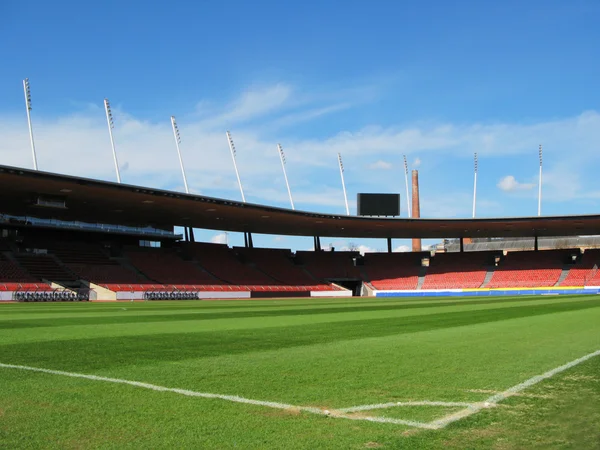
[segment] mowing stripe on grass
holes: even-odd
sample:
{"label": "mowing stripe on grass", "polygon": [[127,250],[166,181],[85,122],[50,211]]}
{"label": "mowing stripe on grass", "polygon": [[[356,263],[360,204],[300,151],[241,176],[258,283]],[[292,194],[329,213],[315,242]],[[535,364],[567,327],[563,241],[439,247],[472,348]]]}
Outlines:
{"label": "mowing stripe on grass", "polygon": [[463,410],[449,415],[441,419],[429,423],[433,428],[437,429],[442,428],[452,423],[476,413],[486,408],[495,406],[500,402],[515,394],[520,392],[536,384],[586,361],[592,358],[600,355],[600,350],[596,351],[539,375],[533,377],[502,392],[489,397],[482,403],[472,405]]}
{"label": "mowing stripe on grass", "polygon": [[213,399],[219,399],[237,403],[241,403],[278,409],[287,410],[303,411],[314,414],[337,418],[404,425],[421,428],[432,428],[429,424],[420,422],[400,419],[394,419],[381,417],[355,416],[344,414],[343,411],[328,410],[314,407],[300,406],[276,402],[257,400],[236,396],[220,394],[198,392],[184,389],[171,388],[135,381],[84,374],[54,370],[34,367],[0,363],[0,368],[15,369],[84,379],[122,384],[163,392],[169,392],[192,397],[199,397]]}

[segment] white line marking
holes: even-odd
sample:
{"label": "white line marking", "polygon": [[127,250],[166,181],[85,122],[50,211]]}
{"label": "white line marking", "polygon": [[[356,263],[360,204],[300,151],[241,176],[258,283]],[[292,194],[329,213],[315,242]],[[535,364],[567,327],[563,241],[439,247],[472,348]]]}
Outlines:
{"label": "white line marking", "polygon": [[337,418],[404,425],[421,428],[431,428],[429,424],[415,421],[377,417],[348,415],[341,411],[330,411],[323,409],[314,407],[300,406],[276,402],[257,400],[236,396],[219,394],[198,392],[189,390],[165,387],[152,384],[128,380],[76,373],[18,365],[0,363],[0,368],[15,369],[84,379],[96,381],[101,381],[128,385],[163,392],[170,392],[192,397],[199,397],[213,399],[219,399],[239,403],[268,407],[277,409],[303,411],[314,414]]}
{"label": "white line marking", "polygon": [[[296,410],[329,417],[371,422],[396,424],[427,429],[440,429],[452,423],[474,414],[485,408],[494,407],[500,402],[513,395],[557,374],[599,355],[599,350],[539,375],[531,378],[500,393],[493,395],[481,403],[424,401],[404,402],[396,402],[368,405],[363,405],[331,411],[320,408],[294,405],[276,402],[249,399],[243,397],[221,394],[207,393],[161,386],[135,381],[69,372],[26,366],[0,363],[0,368],[14,369],[93,380],[129,385],[162,392],[170,392],[192,397],[199,397],[213,399],[219,399],[234,402],[285,410]],[[428,423],[401,419],[371,416],[353,415],[353,413],[375,409],[389,408],[395,406],[466,406],[464,409]]]}
{"label": "white line marking", "polygon": [[476,413],[483,409],[490,407],[494,407],[500,402],[515,394],[520,392],[563,371],[567,370],[592,358],[600,355],[600,350],[591,353],[537,376],[531,378],[502,392],[491,396],[482,403],[472,405],[459,412],[446,416],[438,420],[433,421],[428,424],[436,429],[442,428],[452,423]]}
{"label": "white line marking", "polygon": [[431,401],[425,401],[397,402],[393,402],[358,406],[341,409],[337,411],[348,413],[381,409],[396,407],[428,406],[455,407],[469,407],[474,405],[473,403],[463,402],[453,402]]}
{"label": "white line marking", "polygon": [[282,403],[249,399],[243,397],[219,394],[206,393],[174,388],[170,388],[141,382],[91,375],[61,371],[25,366],[0,363],[0,367],[4,368],[17,369],[71,377],[76,378],[80,378],[97,381],[101,381],[134,386],[149,389],[156,391],[171,392],[187,396],[226,400],[239,403],[243,403],[281,409],[298,409],[317,414],[324,414],[324,410],[318,408],[306,407],[301,407]]}

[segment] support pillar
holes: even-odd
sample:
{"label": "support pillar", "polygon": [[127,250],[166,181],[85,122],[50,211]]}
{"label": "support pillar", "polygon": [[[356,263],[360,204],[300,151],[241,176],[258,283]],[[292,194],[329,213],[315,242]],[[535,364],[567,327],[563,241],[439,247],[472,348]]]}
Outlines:
{"label": "support pillar", "polygon": [[391,238],[387,238],[387,247],[388,253],[392,253],[392,240]]}
{"label": "support pillar", "polygon": [[321,244],[320,237],[318,236],[315,237],[316,243],[315,241],[316,245],[317,251],[321,251]]}
{"label": "support pillar", "polygon": [[248,236],[248,246],[249,248],[253,248],[253,242],[252,235],[249,231]]}
{"label": "support pillar", "polygon": [[245,248],[248,248],[248,235],[245,231],[244,233],[244,244]]}
{"label": "support pillar", "polygon": [[534,251],[538,251],[539,249],[538,240],[538,236],[535,236],[534,239]]}
{"label": "support pillar", "polygon": [[460,244],[460,252],[463,253],[464,251],[464,238],[461,237],[459,240]]}
{"label": "support pillar", "polygon": [[193,229],[191,226],[189,229],[189,239],[191,242],[195,242],[195,238]]}
{"label": "support pillar", "polygon": [[188,232],[188,228],[186,227],[184,227],[184,237],[186,242],[189,242],[190,241]]}

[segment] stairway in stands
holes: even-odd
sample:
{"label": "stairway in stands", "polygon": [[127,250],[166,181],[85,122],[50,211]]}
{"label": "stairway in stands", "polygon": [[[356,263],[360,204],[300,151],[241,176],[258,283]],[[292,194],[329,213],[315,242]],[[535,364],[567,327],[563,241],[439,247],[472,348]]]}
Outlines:
{"label": "stairway in stands", "polygon": [[570,272],[571,268],[570,266],[567,266],[563,267],[561,274],[558,280],[555,284],[554,286],[560,286],[562,282],[566,279]]}
{"label": "stairway in stands", "polygon": [[483,288],[485,288],[491,280],[494,274],[495,268],[494,266],[489,266],[483,282],[480,287]]}
{"label": "stairway in stands", "polygon": [[427,272],[427,267],[423,266],[422,265],[419,269],[418,281],[416,289],[419,290],[421,290],[424,283]]}

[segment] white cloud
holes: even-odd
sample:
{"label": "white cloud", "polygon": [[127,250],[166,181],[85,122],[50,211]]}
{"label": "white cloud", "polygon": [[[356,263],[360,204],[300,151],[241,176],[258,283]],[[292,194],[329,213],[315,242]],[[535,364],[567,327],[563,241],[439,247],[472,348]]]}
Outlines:
{"label": "white cloud", "polygon": [[[276,146],[277,141],[285,145],[289,181],[297,209],[343,213],[344,204],[336,158],[338,150],[343,153],[349,199],[354,202],[355,192],[367,192],[373,189],[403,192],[403,178],[394,170],[363,170],[371,165],[381,168],[400,167],[403,153],[409,155],[415,168],[427,158],[437,164],[439,173],[457,173],[450,183],[427,172],[434,164],[430,162],[422,172],[421,209],[423,217],[446,217],[469,216],[471,209],[471,159],[474,151],[478,152],[481,173],[488,171],[479,184],[478,215],[489,209],[491,215],[501,209],[508,215],[513,205],[504,208],[500,199],[487,196],[483,180],[500,178],[508,160],[513,165],[517,158],[531,165],[531,172],[521,175],[528,181],[535,180],[537,165],[537,147],[543,135],[545,156],[544,191],[545,202],[584,200],[590,209],[599,206],[600,192],[594,189],[595,175],[591,169],[600,163],[600,155],[596,151],[600,143],[600,114],[593,111],[557,120],[524,125],[516,123],[492,124],[417,124],[386,127],[372,126],[338,132],[333,130],[321,137],[283,132],[277,121],[282,120],[289,126],[297,120],[310,120],[322,113],[332,113],[347,105],[334,96],[330,105],[317,98],[303,99],[290,85],[278,84],[274,86],[251,90],[224,108],[213,110],[211,116],[178,117],[182,140],[181,149],[191,191],[211,196],[238,200],[240,196],[224,131],[233,122],[232,133],[237,149],[237,162],[248,201],[288,207],[289,203]],[[39,167],[43,170],[114,181],[115,174],[103,109],[86,106],[73,114],[51,118],[34,116],[34,128]],[[115,141],[124,183],[171,189],[181,188],[182,181],[168,116],[162,122],[152,122],[135,117],[117,108],[112,108],[115,119]],[[0,161],[7,165],[31,167],[27,124],[19,114],[14,116],[0,116]],[[497,184],[502,189],[525,191],[532,188],[532,183],[520,183],[506,177]]]}
{"label": "white cloud", "polygon": [[226,233],[219,233],[221,234],[214,235],[210,240],[211,243],[220,244],[227,244],[228,242],[228,237]]}
{"label": "white cloud", "polygon": [[415,158],[412,164],[412,167],[415,169],[419,168],[421,164],[421,159],[417,157],[418,158]]}
{"label": "white cloud", "polygon": [[377,250],[365,245],[358,245],[358,250],[360,253],[360,254],[364,256],[365,253],[370,253],[377,252]]}
{"label": "white cloud", "polygon": [[369,165],[370,170],[371,169],[378,170],[388,170],[392,168],[392,163],[381,160],[379,160]]}
{"label": "white cloud", "polygon": [[497,187],[506,192],[528,190],[532,189],[535,185],[532,183],[522,183],[517,181],[513,175],[509,175],[504,177],[498,182]]}
{"label": "white cloud", "polygon": [[290,98],[292,94],[292,87],[281,83],[273,86],[269,86],[257,89],[252,89],[243,93],[241,97],[229,105],[227,111],[209,119],[203,121],[203,126],[212,126],[226,124],[238,123],[243,121],[260,117],[282,108]]}
{"label": "white cloud", "polygon": [[412,247],[405,245],[401,245],[393,249],[394,252],[408,252],[412,251]]}

